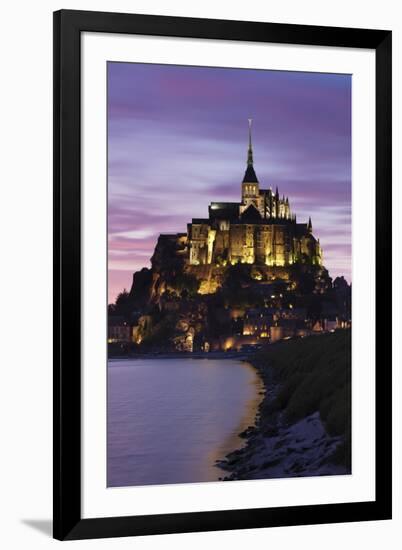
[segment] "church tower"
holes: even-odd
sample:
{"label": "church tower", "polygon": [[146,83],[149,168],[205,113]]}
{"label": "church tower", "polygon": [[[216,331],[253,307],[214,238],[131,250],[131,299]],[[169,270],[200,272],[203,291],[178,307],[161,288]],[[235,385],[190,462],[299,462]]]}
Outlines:
{"label": "church tower", "polygon": [[249,131],[249,139],[247,159],[247,166],[245,174],[243,179],[242,186],[242,202],[245,208],[252,204],[258,209],[259,195],[259,184],[253,165],[253,158],[252,141],[251,132],[252,118],[248,119]]}

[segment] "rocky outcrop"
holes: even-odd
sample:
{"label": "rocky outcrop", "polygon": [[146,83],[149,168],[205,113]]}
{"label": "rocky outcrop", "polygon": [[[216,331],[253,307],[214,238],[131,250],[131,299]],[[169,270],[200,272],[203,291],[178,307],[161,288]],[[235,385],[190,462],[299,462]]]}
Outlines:
{"label": "rocky outcrop", "polygon": [[155,273],[151,270],[147,268],[142,268],[141,270],[133,274],[133,280],[132,285],[129,296],[134,308],[142,309],[149,301],[152,297],[153,280],[154,280]]}

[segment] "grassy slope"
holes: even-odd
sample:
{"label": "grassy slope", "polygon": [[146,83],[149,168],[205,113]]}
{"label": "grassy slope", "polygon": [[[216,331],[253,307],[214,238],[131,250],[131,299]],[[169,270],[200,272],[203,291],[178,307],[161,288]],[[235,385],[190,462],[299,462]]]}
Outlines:
{"label": "grassy slope", "polygon": [[280,389],[274,401],[264,402],[261,409],[262,420],[273,413],[281,410],[284,411],[286,420],[292,423],[318,411],[329,435],[339,435],[344,437],[344,444],[339,446],[333,458],[336,463],[350,465],[351,441],[351,330],[341,330],[333,333],[276,343],[260,353],[254,358],[264,376],[264,366],[270,366],[275,381],[279,383]]}

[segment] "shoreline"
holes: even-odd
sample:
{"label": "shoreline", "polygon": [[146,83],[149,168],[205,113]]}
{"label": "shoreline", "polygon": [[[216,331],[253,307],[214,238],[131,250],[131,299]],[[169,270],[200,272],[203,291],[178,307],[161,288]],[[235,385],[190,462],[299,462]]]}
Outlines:
{"label": "shoreline", "polygon": [[213,359],[221,359],[225,360],[229,359],[231,360],[236,359],[240,361],[249,361],[250,356],[252,356],[254,352],[227,352],[219,351],[217,352],[179,352],[157,353],[153,353],[118,356],[114,356],[108,357],[108,362],[123,360],[148,359]]}
{"label": "shoreline", "polygon": [[216,462],[217,466],[226,472],[226,476],[219,478],[223,481],[243,480],[336,475],[351,475],[351,470],[342,465],[336,464],[333,460],[334,454],[338,447],[344,443],[344,437],[340,436],[329,435],[317,411],[293,423],[286,422],[284,417],[286,409],[275,410],[274,401],[283,386],[279,381],[275,380],[274,369],[263,359],[259,359],[255,353],[254,356],[247,358],[247,362],[255,369],[262,382],[262,398],[258,406],[254,423],[238,435],[245,441],[243,445]]}
{"label": "shoreline", "polygon": [[240,361],[243,367],[248,369],[253,377],[250,383],[253,387],[252,395],[246,401],[243,413],[235,430],[225,439],[223,443],[213,450],[210,455],[212,464],[217,470],[218,476],[217,480],[221,481],[226,472],[218,465],[222,456],[226,456],[236,451],[240,447],[244,446],[244,440],[240,434],[247,430],[251,424],[253,424],[258,413],[264,390],[264,385],[258,373],[252,364],[246,359]]}

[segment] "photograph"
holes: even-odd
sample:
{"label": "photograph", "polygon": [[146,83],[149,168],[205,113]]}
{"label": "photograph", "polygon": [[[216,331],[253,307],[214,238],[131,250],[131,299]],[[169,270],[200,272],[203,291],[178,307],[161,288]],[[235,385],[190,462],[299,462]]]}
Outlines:
{"label": "photograph", "polygon": [[352,75],[345,74],[107,61],[107,291],[107,488],[117,487],[326,476],[352,475],[351,435],[352,219]]}
{"label": "photograph", "polygon": [[402,217],[398,211],[402,202],[402,21],[399,2],[337,1],[333,9],[318,0],[283,2],[188,2],[71,1],[66,9],[56,0],[24,1],[3,4],[1,128],[4,132],[2,240],[3,379],[1,444],[2,547],[7,550],[54,550],[59,542],[80,541],[72,550],[214,550],[278,549],[283,550],[395,550],[402,539],[402,337]]}

